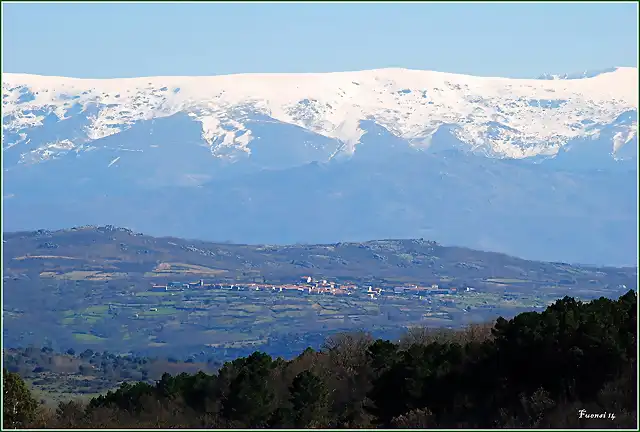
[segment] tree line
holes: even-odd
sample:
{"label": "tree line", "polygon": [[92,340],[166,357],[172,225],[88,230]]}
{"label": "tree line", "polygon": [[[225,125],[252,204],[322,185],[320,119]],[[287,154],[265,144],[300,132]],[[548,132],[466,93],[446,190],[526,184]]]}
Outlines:
{"label": "tree line", "polygon": [[471,326],[462,331],[418,329],[409,330],[400,341],[376,340],[366,333],[348,333],[329,338],[320,350],[307,349],[294,359],[286,360],[258,352],[226,363],[215,373],[164,375],[154,383],[129,382],[86,403],[72,401],[60,403],[55,411],[38,406],[28,387],[17,374],[3,370],[4,428],[437,428],[583,428],[637,428],[637,293],[630,291],[616,300],[601,298],[587,303],[568,297],[558,300],[542,312],[526,312],[508,320],[500,317],[495,323]]}

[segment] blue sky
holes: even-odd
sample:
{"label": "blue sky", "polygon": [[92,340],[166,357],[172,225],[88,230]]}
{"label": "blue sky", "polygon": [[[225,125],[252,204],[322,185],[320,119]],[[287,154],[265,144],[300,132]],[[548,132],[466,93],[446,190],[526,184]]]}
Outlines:
{"label": "blue sky", "polygon": [[97,78],[166,75],[206,75],[251,72],[320,72],[392,67],[403,67],[490,76],[528,77],[546,72],[561,73],[620,66],[637,66],[637,4],[592,3],[488,4],[367,3],[317,4],[231,4],[179,3],[171,4],[133,3],[111,4],[11,4],[3,3],[2,43],[3,71]]}

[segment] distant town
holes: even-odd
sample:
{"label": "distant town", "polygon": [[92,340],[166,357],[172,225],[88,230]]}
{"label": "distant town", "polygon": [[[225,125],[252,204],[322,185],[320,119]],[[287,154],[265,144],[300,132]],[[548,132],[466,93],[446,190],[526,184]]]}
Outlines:
{"label": "distant town", "polygon": [[[449,295],[458,293],[458,289],[454,287],[440,287],[437,283],[429,286],[423,286],[412,284],[382,288],[369,285],[359,286],[354,283],[339,283],[322,279],[315,279],[311,276],[303,276],[298,283],[279,284],[257,283],[226,283],[206,282],[202,279],[195,282],[184,283],[180,282],[169,282],[164,285],[152,284],[151,291],[157,292],[166,292],[175,291],[179,292],[192,289],[213,289],[242,291],[246,290],[279,292],[298,292],[309,295],[343,295],[364,294],[374,300],[385,293],[421,295]],[[463,291],[474,291],[474,288],[467,287]]]}

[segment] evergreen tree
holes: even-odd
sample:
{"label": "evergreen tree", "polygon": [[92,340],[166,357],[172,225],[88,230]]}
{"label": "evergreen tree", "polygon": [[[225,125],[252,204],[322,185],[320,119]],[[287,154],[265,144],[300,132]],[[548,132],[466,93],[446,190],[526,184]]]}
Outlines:
{"label": "evergreen tree", "polygon": [[296,376],[290,388],[290,400],[293,412],[293,422],[295,427],[300,428],[315,428],[322,427],[325,423],[328,416],[328,389],[322,380],[311,372],[304,371]]}
{"label": "evergreen tree", "polygon": [[18,429],[27,428],[31,422],[35,419],[38,403],[32,396],[31,392],[21,377],[15,373],[9,372],[3,368],[3,397],[2,401],[3,409],[3,428],[14,429]]}
{"label": "evergreen tree", "polygon": [[231,382],[229,388],[229,394],[223,402],[223,416],[232,421],[247,427],[255,428],[266,427],[275,410],[273,403],[274,395],[269,379],[273,364],[271,357],[263,353],[256,352],[247,358],[241,370]]}

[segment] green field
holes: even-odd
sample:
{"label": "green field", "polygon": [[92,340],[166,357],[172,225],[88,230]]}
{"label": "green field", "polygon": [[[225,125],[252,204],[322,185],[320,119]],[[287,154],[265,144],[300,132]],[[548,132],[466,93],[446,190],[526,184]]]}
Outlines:
{"label": "green field", "polygon": [[84,313],[87,314],[93,314],[98,315],[107,313],[109,309],[109,305],[94,305],[96,306],[91,306],[85,309]]}
{"label": "green field", "polygon": [[92,334],[86,333],[73,333],[74,338],[78,340],[78,341],[92,343],[100,343],[106,340],[107,339]]}
{"label": "green field", "polygon": [[158,297],[171,296],[172,292],[154,291],[144,291],[134,294],[138,297]]}
{"label": "green field", "polygon": [[529,283],[532,281],[527,280],[511,278],[490,278],[484,280],[487,282],[502,284],[525,283]]}
{"label": "green field", "polygon": [[[150,308],[146,310],[138,312],[139,317],[149,317],[160,316],[173,315],[177,313],[176,309],[172,307],[164,307],[161,306],[157,307]],[[158,309],[153,311],[149,309]]]}

